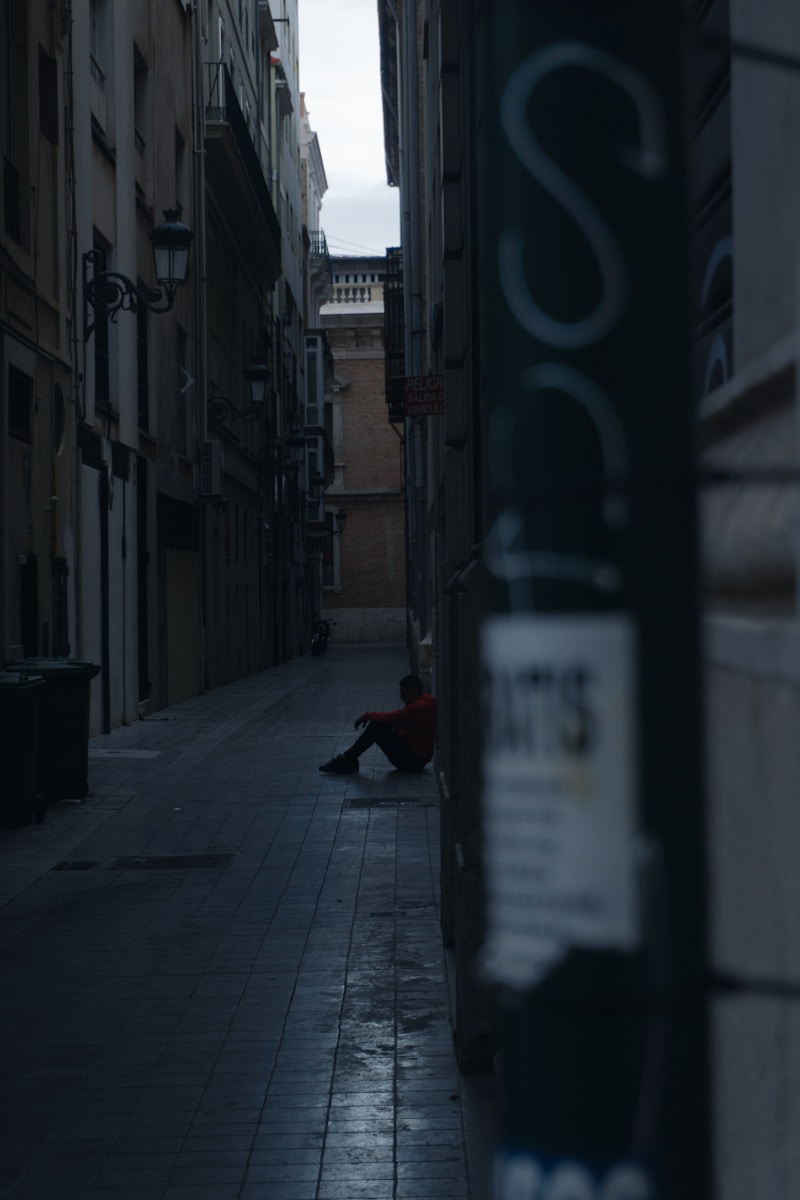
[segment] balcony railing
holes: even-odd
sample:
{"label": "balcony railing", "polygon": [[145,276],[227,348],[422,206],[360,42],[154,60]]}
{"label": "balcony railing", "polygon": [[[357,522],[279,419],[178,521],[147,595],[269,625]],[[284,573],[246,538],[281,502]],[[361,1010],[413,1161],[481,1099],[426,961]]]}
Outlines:
{"label": "balcony railing", "polygon": [[323,257],[327,259],[329,255],[326,238],[324,231],[309,231],[310,247],[311,255],[315,257]]}
{"label": "balcony railing", "polygon": [[311,273],[318,288],[321,282],[324,289],[320,297],[324,301],[329,300],[332,291],[333,271],[324,231],[309,231]]}

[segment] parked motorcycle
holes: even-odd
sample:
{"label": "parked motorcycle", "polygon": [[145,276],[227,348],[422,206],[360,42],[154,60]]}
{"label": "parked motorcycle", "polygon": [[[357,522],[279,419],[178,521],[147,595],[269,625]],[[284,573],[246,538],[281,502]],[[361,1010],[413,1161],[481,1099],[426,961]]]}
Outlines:
{"label": "parked motorcycle", "polygon": [[312,635],[311,644],[311,651],[312,655],[318,656],[322,654],[327,650],[330,640],[332,623],[322,618],[316,625]]}

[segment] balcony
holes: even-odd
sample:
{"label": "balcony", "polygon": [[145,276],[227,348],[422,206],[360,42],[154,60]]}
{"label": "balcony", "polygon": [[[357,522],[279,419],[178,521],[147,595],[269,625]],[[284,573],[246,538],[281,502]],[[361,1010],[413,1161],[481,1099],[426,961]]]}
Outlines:
{"label": "balcony", "polygon": [[237,230],[247,257],[274,281],[281,274],[280,225],[249,128],[227,68],[222,62],[206,63],[207,76],[206,131],[205,142],[208,182],[211,189],[217,190],[233,229]]}
{"label": "balcony", "polygon": [[269,1],[267,0],[259,0],[258,7],[259,31],[259,36],[261,41],[269,51],[277,50],[279,44]]}
{"label": "balcony", "polygon": [[309,265],[312,288],[314,292],[317,306],[328,303],[333,293],[333,271],[324,230],[308,231],[310,260]]}
{"label": "balcony", "polygon": [[326,238],[324,231],[309,231],[310,247],[310,252],[312,257],[323,258],[329,262],[330,261]]}

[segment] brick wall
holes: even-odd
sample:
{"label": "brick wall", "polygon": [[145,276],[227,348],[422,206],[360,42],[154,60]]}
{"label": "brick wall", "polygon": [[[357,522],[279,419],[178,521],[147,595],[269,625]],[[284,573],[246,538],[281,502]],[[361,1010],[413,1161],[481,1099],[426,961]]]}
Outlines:
{"label": "brick wall", "polygon": [[399,494],[394,498],[350,498],[342,503],[348,512],[347,526],[339,545],[341,590],[326,590],[325,607],[355,608],[396,607],[405,605],[405,552],[403,499]]}
{"label": "brick wall", "polygon": [[350,386],[342,395],[344,423],[343,447],[344,453],[344,485],[346,489],[381,489],[398,490],[402,489],[403,449],[400,439],[389,424],[385,401],[384,364],[382,356],[379,360],[347,360],[341,364],[341,372],[350,382]]}
{"label": "brick wall", "polygon": [[335,404],[340,405],[340,434],[333,439],[337,467],[335,484],[325,494],[328,509],[344,508],[348,515],[345,531],[336,548],[339,558],[338,586],[324,589],[323,610],[335,618],[338,610],[347,626],[347,637],[384,640],[404,638],[404,622],[397,618],[406,605],[405,536],[405,505],[403,491],[403,444],[389,423],[386,405],[382,309],[361,310],[355,305],[322,312],[322,325],[327,331],[333,355],[337,384]]}

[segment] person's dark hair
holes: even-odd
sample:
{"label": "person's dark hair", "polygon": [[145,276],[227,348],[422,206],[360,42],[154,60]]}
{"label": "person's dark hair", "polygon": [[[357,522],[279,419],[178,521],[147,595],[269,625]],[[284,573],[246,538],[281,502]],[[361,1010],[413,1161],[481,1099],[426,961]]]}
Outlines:
{"label": "person's dark hair", "polygon": [[424,692],[424,687],[420,678],[415,675],[409,675],[404,677],[400,681],[400,686],[412,687],[420,692]]}

